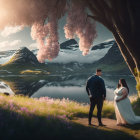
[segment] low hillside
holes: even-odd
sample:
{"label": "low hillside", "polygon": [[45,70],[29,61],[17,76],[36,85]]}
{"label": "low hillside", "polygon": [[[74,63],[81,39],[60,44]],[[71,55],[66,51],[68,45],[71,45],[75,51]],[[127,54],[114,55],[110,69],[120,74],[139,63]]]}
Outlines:
{"label": "low hillside", "polygon": [[34,52],[32,52],[26,47],[22,47],[15,52],[10,60],[4,64],[2,65],[4,66],[12,64],[19,65],[24,65],[28,64],[35,65],[39,65],[40,64],[37,59],[35,55],[32,53]]}
{"label": "low hillside", "polygon": [[[29,50],[29,49],[25,47],[22,47],[16,51],[13,55],[8,62],[5,63],[0,65],[0,74],[47,74],[46,67],[44,64],[39,63],[39,62],[36,57],[33,53],[33,52]],[[36,70],[39,68],[41,68],[40,70]]]}

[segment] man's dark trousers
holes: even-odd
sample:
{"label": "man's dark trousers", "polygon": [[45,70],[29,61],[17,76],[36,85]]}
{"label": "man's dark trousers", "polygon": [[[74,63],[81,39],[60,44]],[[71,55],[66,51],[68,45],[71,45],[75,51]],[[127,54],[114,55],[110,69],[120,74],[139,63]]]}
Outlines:
{"label": "man's dark trousers", "polygon": [[97,114],[98,122],[101,123],[102,123],[101,120],[101,114],[103,105],[103,101],[104,101],[103,97],[92,98],[91,96],[90,100],[90,104],[89,117],[89,125],[91,123],[92,115],[95,107],[97,104]]}

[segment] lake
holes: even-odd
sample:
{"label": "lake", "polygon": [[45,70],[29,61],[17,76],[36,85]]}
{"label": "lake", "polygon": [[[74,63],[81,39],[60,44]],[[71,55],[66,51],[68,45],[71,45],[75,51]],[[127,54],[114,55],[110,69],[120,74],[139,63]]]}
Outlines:
{"label": "lake", "polygon": [[[61,99],[64,98],[68,98],[75,101],[85,103],[89,103],[89,101],[85,88],[85,84],[88,77],[87,75],[82,77],[78,76],[70,76],[65,77],[58,75],[43,76],[25,75],[14,76],[10,75],[12,76],[6,76],[0,77],[0,93],[2,93],[6,92],[10,94],[22,94],[30,96],[28,97],[37,98],[47,96],[53,98],[57,98]],[[107,91],[107,100],[113,100],[114,96],[113,92],[117,85],[118,81],[118,79],[122,78],[126,79],[127,82],[130,89],[130,95],[132,95],[136,94],[136,83],[134,77],[130,75],[103,75],[102,78],[104,79]]]}

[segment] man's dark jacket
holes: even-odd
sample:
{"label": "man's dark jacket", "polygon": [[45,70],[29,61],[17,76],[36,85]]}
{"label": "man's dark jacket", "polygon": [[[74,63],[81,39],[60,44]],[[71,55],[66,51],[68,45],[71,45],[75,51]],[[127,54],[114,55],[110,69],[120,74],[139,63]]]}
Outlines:
{"label": "man's dark jacket", "polygon": [[100,77],[96,75],[92,75],[94,76],[89,77],[87,81],[86,88],[86,92],[87,90],[88,95],[92,95],[92,98],[102,98],[104,96],[105,99],[106,95],[106,90],[104,82],[104,80]]}

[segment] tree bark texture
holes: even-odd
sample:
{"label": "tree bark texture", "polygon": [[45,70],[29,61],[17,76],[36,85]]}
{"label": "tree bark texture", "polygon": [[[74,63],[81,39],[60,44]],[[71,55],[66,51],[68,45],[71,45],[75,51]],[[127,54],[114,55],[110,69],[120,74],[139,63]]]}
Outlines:
{"label": "tree bark texture", "polygon": [[87,0],[87,4],[92,14],[93,15],[87,15],[90,17],[96,20],[101,23],[105,26],[112,32],[117,43],[121,53],[129,68],[133,75],[134,75],[137,82],[137,88],[139,92],[140,90],[140,44],[139,46],[140,40],[140,4],[139,0]]}

